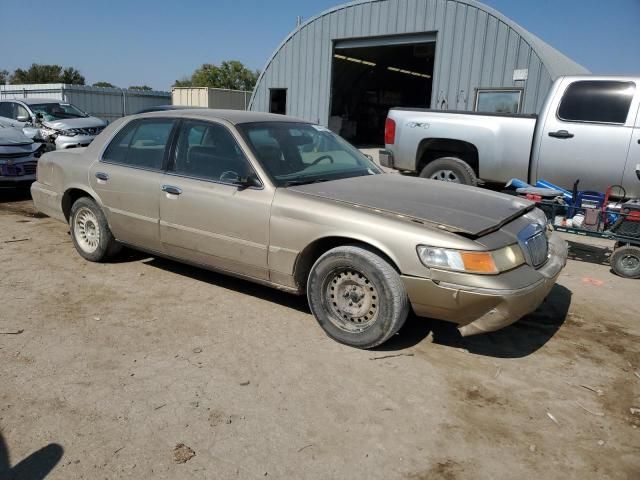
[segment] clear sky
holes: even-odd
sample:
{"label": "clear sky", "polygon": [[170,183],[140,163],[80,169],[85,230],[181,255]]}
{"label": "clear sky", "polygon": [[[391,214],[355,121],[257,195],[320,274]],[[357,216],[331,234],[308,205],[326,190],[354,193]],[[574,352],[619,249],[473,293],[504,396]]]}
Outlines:
{"label": "clear sky", "polygon": [[[79,69],[88,82],[108,81],[122,87],[146,84],[158,89],[169,89],[175,79],[186,76],[203,63],[218,63],[226,59],[237,59],[254,69],[260,69],[277,46],[295,26],[296,16],[307,18],[345,1],[337,0],[183,0],[177,1],[125,0],[82,1],[62,0],[0,0],[0,69],[10,70],[36,63],[55,63]],[[640,74],[640,0],[484,0],[491,6],[517,22],[594,73]]]}

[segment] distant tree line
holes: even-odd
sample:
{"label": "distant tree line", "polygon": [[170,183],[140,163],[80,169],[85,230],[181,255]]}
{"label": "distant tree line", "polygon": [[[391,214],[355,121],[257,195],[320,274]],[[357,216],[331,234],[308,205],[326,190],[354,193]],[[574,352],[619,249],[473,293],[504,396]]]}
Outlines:
{"label": "distant tree line", "polygon": [[[235,60],[222,61],[219,66],[214,64],[204,64],[193,72],[190,76],[174,82],[174,87],[207,87],[253,91],[260,72],[256,70],[249,70],[242,62]],[[16,69],[11,73],[6,70],[0,69],[0,86],[8,83],[13,85],[26,84],[41,84],[60,83],[76,85],[85,85],[85,77],[76,69],[72,67],[63,67],[59,65],[34,64],[26,69]],[[120,88],[106,80],[93,83],[93,87],[114,88]],[[147,91],[154,89],[146,85],[131,85],[128,89]]]}
{"label": "distant tree line", "polygon": [[191,76],[175,81],[173,87],[207,87],[253,91],[260,72],[251,70],[244,66],[240,61],[234,60],[228,61],[224,61],[218,66],[214,64],[204,64],[193,72]]}
{"label": "distant tree line", "polygon": [[4,84],[8,83],[13,85],[26,84],[38,84],[61,83],[79,85],[85,85],[85,77],[76,69],[72,67],[63,67],[59,65],[46,65],[33,63],[29,68],[25,69],[19,68],[10,73],[6,70],[0,70],[0,84]]}

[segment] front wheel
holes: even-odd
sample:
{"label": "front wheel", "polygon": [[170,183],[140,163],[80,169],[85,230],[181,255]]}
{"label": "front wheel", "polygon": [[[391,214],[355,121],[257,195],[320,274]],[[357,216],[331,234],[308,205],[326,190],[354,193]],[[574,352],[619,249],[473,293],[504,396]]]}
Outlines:
{"label": "front wheel", "polygon": [[409,310],[409,302],[403,282],[394,268],[382,257],[364,248],[356,246],[342,246],[328,251],[317,260],[310,272],[307,285],[307,293],[311,310],[314,316],[327,335],[339,342],[354,347],[364,349],[372,348],[385,342],[401,328],[407,317]]}
{"label": "front wheel", "polygon": [[441,157],[427,164],[420,173],[420,177],[425,178],[453,183],[477,186],[478,181],[475,173],[471,166],[461,159],[454,157]]}
{"label": "front wheel", "polygon": [[624,246],[615,249],[611,256],[610,261],[612,268],[616,274],[622,277],[636,279],[640,278],[640,247],[634,246]]}
{"label": "front wheel", "polygon": [[121,246],[117,243],[110,230],[105,216],[102,210],[94,200],[88,197],[80,197],[73,205],[71,209],[70,220],[70,228],[72,240],[76,249],[81,256],[87,260],[94,262],[101,262],[116,254],[120,250]]}

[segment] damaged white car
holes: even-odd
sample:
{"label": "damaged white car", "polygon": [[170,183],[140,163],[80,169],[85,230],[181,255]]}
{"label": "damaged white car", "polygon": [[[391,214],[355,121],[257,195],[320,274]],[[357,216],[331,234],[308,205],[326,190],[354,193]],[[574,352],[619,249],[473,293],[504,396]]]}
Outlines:
{"label": "damaged white car", "polygon": [[74,105],[54,99],[34,98],[30,99],[14,99],[0,101],[0,120],[7,122],[15,127],[22,128],[25,134],[34,140],[50,144],[57,149],[63,149],[88,146],[93,140],[106,126],[107,122],[95,117],[90,116]]}

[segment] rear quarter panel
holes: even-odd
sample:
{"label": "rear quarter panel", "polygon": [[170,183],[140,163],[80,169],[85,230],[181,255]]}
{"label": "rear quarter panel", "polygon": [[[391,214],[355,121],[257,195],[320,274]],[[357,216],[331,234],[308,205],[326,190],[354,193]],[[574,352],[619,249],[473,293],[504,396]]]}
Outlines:
{"label": "rear quarter panel", "polygon": [[530,116],[502,115],[486,115],[452,112],[391,110],[388,116],[396,121],[396,140],[394,145],[387,145],[387,149],[393,152],[397,167],[406,170],[416,171],[419,160],[418,155],[420,143],[427,139],[446,139],[463,141],[474,145],[479,153],[479,177],[488,181],[504,182],[514,177],[524,179],[528,179],[530,152],[537,118]]}

